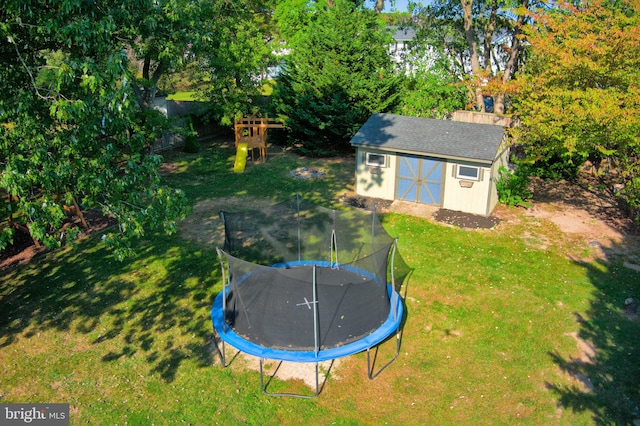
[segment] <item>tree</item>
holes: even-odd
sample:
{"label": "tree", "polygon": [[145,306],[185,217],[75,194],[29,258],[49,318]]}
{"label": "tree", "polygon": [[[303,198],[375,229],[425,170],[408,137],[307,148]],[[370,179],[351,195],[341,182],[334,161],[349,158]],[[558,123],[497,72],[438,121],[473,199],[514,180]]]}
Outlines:
{"label": "tree", "polygon": [[120,258],[131,253],[131,240],[144,234],[149,227],[171,232],[176,231],[176,221],[187,213],[187,203],[183,193],[161,184],[158,169],[161,157],[144,152],[154,132],[145,117],[145,112],[136,100],[134,84],[126,51],[135,22],[130,22],[127,17],[137,17],[145,2],[99,0],[90,3],[73,0],[61,0],[43,3],[35,0],[7,0],[0,12],[0,83],[3,95],[0,99],[0,186],[13,200],[14,210],[21,212],[32,237],[50,247],[78,234],[78,228],[61,228],[68,206],[76,206],[79,214],[84,209],[98,209],[118,221],[118,227],[105,234],[103,239]]}
{"label": "tree", "polygon": [[449,61],[451,70],[460,78],[465,78],[477,110],[485,111],[484,96],[493,95],[495,103],[495,112],[504,113],[505,91],[514,73],[522,63],[523,50],[521,32],[527,18],[526,12],[530,6],[530,0],[436,0],[426,6],[417,10],[417,36],[428,46],[430,55],[437,55],[441,61]]}
{"label": "tree", "polygon": [[404,80],[399,97],[399,101],[393,112],[401,115],[442,119],[454,110],[463,109],[466,104],[467,95],[465,87],[447,76],[434,70],[427,70],[419,68]]}
{"label": "tree", "polygon": [[304,28],[287,42],[291,52],[285,60],[285,67],[275,89],[273,100],[275,113],[286,118],[285,125],[288,129],[291,143],[298,145],[303,152],[324,155],[346,150],[350,139],[372,112],[383,112],[392,108],[397,99],[399,78],[394,74],[393,65],[388,50],[392,38],[375,12],[347,0],[335,2],[333,6],[323,2],[300,4],[297,13],[293,13],[290,5],[281,4],[289,13],[280,12],[278,16],[295,16],[294,20],[285,21],[281,17],[279,22],[284,37],[294,34],[287,29]]}
{"label": "tree", "polygon": [[218,20],[222,15],[220,3],[203,0],[143,0],[134,3],[130,2],[124,7],[116,8],[110,11],[119,30],[119,38],[126,50],[130,61],[132,88],[141,107],[151,109],[158,90],[158,82],[163,76],[177,72],[195,60],[194,52],[199,52],[203,45],[209,45],[219,31]]}
{"label": "tree", "polygon": [[192,90],[199,92],[200,99],[210,101],[215,121],[229,124],[235,113],[241,110],[249,110],[260,85],[258,77],[270,64],[271,49],[268,44],[269,30],[268,24],[272,9],[271,0],[238,0],[233,2],[202,0],[141,0],[134,3],[135,7],[121,7],[111,12],[119,27],[119,39],[125,47],[130,60],[131,82],[138,103],[149,115],[150,122],[156,121],[156,127],[161,125],[151,112],[160,83],[176,73],[186,72],[192,80]]}
{"label": "tree", "polygon": [[527,39],[531,46],[531,58],[517,80],[516,110],[523,124],[517,133],[518,142],[525,148],[529,162],[566,171],[573,172],[588,159],[594,164],[598,175],[606,178],[622,191],[617,193],[633,208],[640,206],[640,9],[637,2],[623,1],[614,3],[604,0],[592,0],[581,7],[565,4],[554,10],[540,11],[534,15],[536,24],[526,28]]}
{"label": "tree", "polygon": [[193,48],[198,57],[196,77],[198,81],[206,82],[206,88],[201,91],[202,97],[210,102],[214,120],[223,124],[231,124],[237,114],[250,115],[256,112],[264,106],[255,102],[260,98],[260,92],[264,83],[263,76],[269,67],[275,65],[276,59],[272,53],[279,48],[272,45],[274,28],[272,21],[274,0],[244,0],[231,2],[220,2],[215,15],[215,36],[210,36],[205,43]]}

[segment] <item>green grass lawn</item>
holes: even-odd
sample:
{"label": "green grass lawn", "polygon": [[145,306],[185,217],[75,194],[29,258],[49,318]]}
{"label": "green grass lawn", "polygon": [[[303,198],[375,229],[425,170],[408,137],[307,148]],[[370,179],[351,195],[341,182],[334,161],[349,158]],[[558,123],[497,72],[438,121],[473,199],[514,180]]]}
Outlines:
{"label": "green grass lawn", "polygon": [[[201,246],[180,236],[148,235],[136,245],[137,257],[119,263],[101,244],[99,235],[83,240],[76,249],[66,248],[45,254],[26,265],[0,273],[0,402],[70,402],[72,424],[80,424],[340,424],[629,424],[640,417],[639,323],[623,315],[623,301],[638,289],[639,273],[622,266],[622,260],[582,262],[567,257],[572,248],[553,236],[558,232],[552,225],[529,218],[488,231],[470,231],[444,226],[416,217],[388,213],[381,218],[388,232],[399,237],[399,263],[411,270],[400,293],[405,297],[406,315],[400,357],[371,382],[366,376],[366,354],[346,357],[330,377],[318,399],[269,398],[260,392],[258,373],[243,368],[243,359],[236,359],[229,368],[222,368],[213,348],[209,307],[222,285],[215,247]],[[282,200],[298,192],[324,206],[337,206],[340,192],[354,185],[353,161],[324,161],[279,154],[262,164],[249,164],[244,174],[232,174],[233,150],[206,145],[199,154],[171,153],[165,158],[175,166],[165,181],[186,191],[193,203],[217,197],[242,196]],[[290,169],[315,165],[323,167],[330,177],[313,182],[290,179]],[[275,382],[272,390],[301,389],[302,384]],[[382,357],[393,352],[394,340],[381,346]],[[534,243],[537,237],[551,242],[543,249]],[[586,386],[578,378],[590,378]]]}
{"label": "green grass lawn", "polygon": [[[202,101],[200,93],[195,91],[183,91],[174,93],[167,96],[167,100],[180,101]],[[263,96],[271,96],[275,85],[275,80],[268,80],[260,87],[260,94]]]}
{"label": "green grass lawn", "polygon": [[186,91],[184,92],[180,92],[173,94],[171,94],[167,96],[167,100],[178,101],[199,101],[198,92]]}

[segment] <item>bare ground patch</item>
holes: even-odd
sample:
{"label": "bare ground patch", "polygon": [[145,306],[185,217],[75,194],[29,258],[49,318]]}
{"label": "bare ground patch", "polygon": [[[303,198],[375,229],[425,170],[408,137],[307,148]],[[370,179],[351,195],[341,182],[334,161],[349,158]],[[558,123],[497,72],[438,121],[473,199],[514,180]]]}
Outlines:
{"label": "bare ground patch", "polygon": [[[269,392],[268,385],[271,378],[276,378],[283,381],[300,381],[307,387],[312,390],[316,390],[316,367],[315,363],[282,362],[268,359],[263,361],[264,380]],[[230,368],[242,368],[251,370],[259,373],[260,369],[260,359],[256,357],[239,351],[230,345],[225,345],[225,354],[226,362]],[[339,380],[340,376],[336,372],[343,359],[336,359],[332,361],[323,361],[318,364],[318,386],[321,390],[329,375],[334,380]],[[209,350],[213,353],[220,364],[222,364],[222,358],[221,354],[222,346],[222,342],[217,335],[210,342],[210,346]]]}
{"label": "bare ground patch", "polygon": [[[565,333],[565,336],[573,338],[576,342],[577,346],[577,354],[575,358],[571,360],[572,368],[567,369],[564,373],[581,388],[582,392],[593,392],[594,386],[590,378],[581,372],[579,368],[581,366],[593,363],[597,352],[596,348],[591,344],[579,336],[575,331],[571,333]],[[561,368],[561,375],[563,372]]]}
{"label": "bare ground patch", "polygon": [[[637,226],[623,214],[615,199],[601,192],[595,192],[587,187],[566,181],[548,182],[536,178],[531,182],[534,195],[530,209],[517,209],[502,207],[496,209],[495,215],[507,223],[528,223],[528,228],[523,234],[523,238],[540,241],[540,249],[554,241],[568,248],[567,256],[578,261],[590,261],[596,259],[610,260],[615,257],[622,257],[628,267],[635,268],[640,262],[638,255],[640,247],[640,239]],[[546,229],[545,224],[553,224],[551,229]]]}
{"label": "bare ground patch", "polygon": [[[270,360],[265,360],[263,365],[265,382],[271,377],[275,377],[282,381],[293,380],[300,380],[310,389],[315,390],[316,386],[316,368],[315,363],[307,363],[285,362]],[[326,379],[330,372],[332,380],[338,380],[340,378],[336,372],[340,364],[340,358],[333,361],[326,361],[319,363],[318,378],[318,386],[321,388]],[[240,354],[243,360],[243,364],[249,369],[254,371],[259,372],[260,368],[259,363],[259,358],[245,354]]]}
{"label": "bare ground patch", "polygon": [[193,211],[179,226],[180,233],[185,238],[205,247],[218,247],[222,248],[224,241],[224,229],[222,221],[220,217],[220,211],[229,211],[238,212],[255,209],[273,204],[275,201],[269,199],[245,196],[231,196],[212,199],[208,199],[197,202],[193,207]]}

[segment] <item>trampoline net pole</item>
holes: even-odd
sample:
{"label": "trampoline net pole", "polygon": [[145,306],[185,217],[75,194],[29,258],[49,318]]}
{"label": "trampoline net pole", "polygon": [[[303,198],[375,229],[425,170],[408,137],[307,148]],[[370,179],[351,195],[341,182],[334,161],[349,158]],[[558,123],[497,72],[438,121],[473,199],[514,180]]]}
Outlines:
{"label": "trampoline net pole", "polygon": [[297,219],[297,232],[298,254],[298,261],[301,261],[301,231],[300,202],[300,197],[298,193],[296,193],[296,197]]}
{"label": "trampoline net pole", "polygon": [[[338,250],[337,244],[336,225],[336,210],[332,210],[333,221],[332,226],[331,238],[330,245],[331,245],[330,250],[330,259],[329,259],[331,267],[335,269],[339,269]],[[333,265],[335,261],[335,266]]]}
{"label": "trampoline net pole", "polygon": [[314,263],[312,271],[312,285],[313,297],[314,333],[314,348],[316,358],[318,355],[319,349],[318,312],[317,307],[318,303],[317,296],[316,266]]}
{"label": "trampoline net pole", "polygon": [[372,215],[371,228],[371,241],[373,248],[374,252],[375,250],[375,223],[377,211],[376,210],[376,204],[374,204],[373,207]]}
{"label": "trampoline net pole", "polygon": [[[222,294],[223,292],[222,302],[223,318],[226,312],[226,298],[227,300],[226,289],[228,284],[230,284],[226,282],[226,277],[231,275],[225,272],[225,267],[222,254],[219,248],[216,248],[221,268],[222,280],[223,285]],[[227,326],[226,321],[223,321],[223,332],[226,333]]]}
{"label": "trampoline net pole", "polygon": [[231,239],[227,228],[227,224],[225,216],[225,214],[222,210],[218,213],[222,221],[224,230],[225,237],[224,242],[224,246],[223,244],[224,249],[229,251],[233,249],[231,246]]}
{"label": "trampoline net pole", "polygon": [[392,292],[392,296],[391,301],[394,311],[394,320],[397,320],[397,297],[398,297],[395,286],[395,279],[394,268],[395,256],[397,244],[397,236],[392,243],[390,269]]}

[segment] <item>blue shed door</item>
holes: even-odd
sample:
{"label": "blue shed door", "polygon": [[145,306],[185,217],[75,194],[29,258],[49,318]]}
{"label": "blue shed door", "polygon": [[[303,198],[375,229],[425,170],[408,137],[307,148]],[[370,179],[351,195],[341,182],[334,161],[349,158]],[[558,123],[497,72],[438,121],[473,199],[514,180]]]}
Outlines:
{"label": "blue shed door", "polygon": [[413,156],[400,156],[398,171],[396,197],[401,200],[417,202],[428,204],[441,205],[442,186],[444,178],[444,171],[443,162],[435,159]]}

